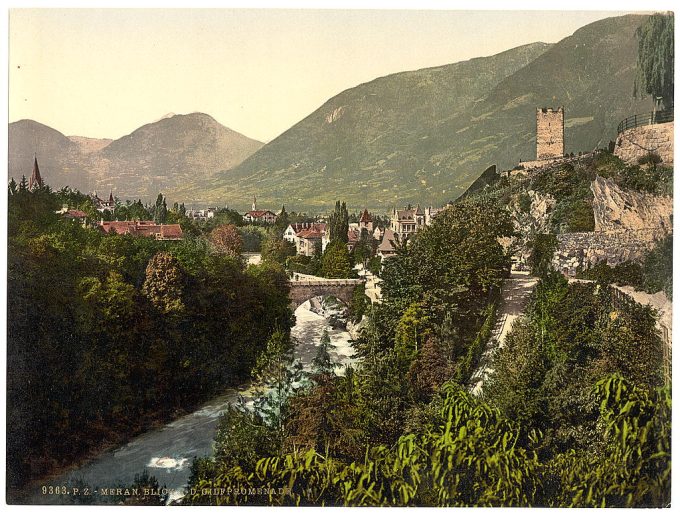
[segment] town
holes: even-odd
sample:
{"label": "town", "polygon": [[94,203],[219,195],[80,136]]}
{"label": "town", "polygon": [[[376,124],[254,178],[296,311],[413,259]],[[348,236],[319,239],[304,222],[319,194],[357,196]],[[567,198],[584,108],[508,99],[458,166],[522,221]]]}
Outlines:
{"label": "town", "polygon": [[32,120],[15,122],[8,191],[8,377],[7,484],[10,503],[37,504],[364,506],[666,507],[670,505],[674,174],[673,13],[620,15],[596,20],[554,43],[536,42],[466,61],[383,76],[341,92],[268,143],[258,142],[220,125],[207,114],[167,115],[116,140],[63,135]]}

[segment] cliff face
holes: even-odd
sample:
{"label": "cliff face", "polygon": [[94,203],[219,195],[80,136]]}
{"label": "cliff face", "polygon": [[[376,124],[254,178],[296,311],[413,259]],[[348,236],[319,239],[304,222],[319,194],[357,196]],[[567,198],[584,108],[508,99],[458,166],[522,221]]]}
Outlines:
{"label": "cliff face", "polygon": [[594,196],[593,206],[595,221],[595,231],[603,231],[657,229],[663,234],[672,232],[672,221],[673,201],[671,197],[659,196],[637,192],[623,190],[611,180],[597,176],[590,186]]}

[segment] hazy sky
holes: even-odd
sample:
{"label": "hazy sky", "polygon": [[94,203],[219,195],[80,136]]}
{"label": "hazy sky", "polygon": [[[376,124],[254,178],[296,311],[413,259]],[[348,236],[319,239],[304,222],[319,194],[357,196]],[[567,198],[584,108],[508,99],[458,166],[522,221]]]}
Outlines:
{"label": "hazy sky", "polygon": [[141,10],[29,9],[10,11],[9,72],[9,121],[31,118],[67,134],[116,139],[169,113],[207,112],[224,125],[262,142],[271,140],[342,90],[390,73],[456,62],[474,57],[489,55],[534,41],[555,42],[573,33],[576,29],[601,18],[623,14],[618,12],[534,12],[273,10]]}

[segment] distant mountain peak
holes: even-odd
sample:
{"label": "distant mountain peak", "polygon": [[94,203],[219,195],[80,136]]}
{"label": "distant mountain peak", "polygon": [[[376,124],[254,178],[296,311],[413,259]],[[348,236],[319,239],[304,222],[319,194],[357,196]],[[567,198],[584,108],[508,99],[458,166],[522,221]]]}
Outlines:
{"label": "distant mountain peak", "polygon": [[171,118],[177,115],[173,112],[169,112],[152,122],[158,122],[162,120]]}
{"label": "distant mountain peak", "polygon": [[116,140],[90,138],[81,136],[66,136],[54,129],[32,120],[23,120],[9,124],[9,175],[21,179],[32,162],[33,153],[37,152],[45,181],[55,190],[67,185],[83,191],[106,190],[113,187],[121,198],[153,200],[159,192],[169,193],[184,184],[201,185],[212,182],[217,172],[234,167],[262,146],[262,144],[222,125],[209,115],[202,113],[179,115],[169,113],[159,120],[147,124]]}

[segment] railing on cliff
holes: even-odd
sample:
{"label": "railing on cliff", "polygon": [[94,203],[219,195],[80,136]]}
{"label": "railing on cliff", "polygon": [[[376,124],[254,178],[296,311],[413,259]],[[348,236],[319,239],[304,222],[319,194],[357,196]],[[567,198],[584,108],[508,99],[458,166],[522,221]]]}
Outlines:
{"label": "railing on cliff", "polygon": [[625,130],[642,126],[656,124],[671,122],[674,120],[673,110],[667,110],[665,111],[659,111],[642,114],[638,114],[628,117],[620,122],[617,128],[617,133],[621,133]]}

